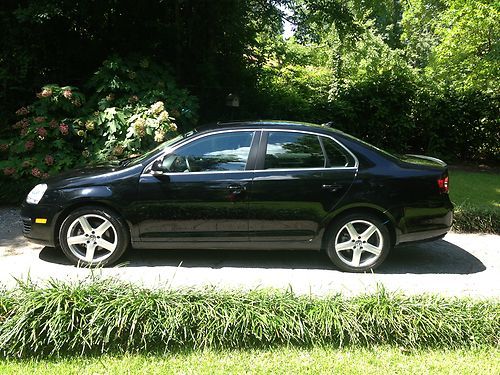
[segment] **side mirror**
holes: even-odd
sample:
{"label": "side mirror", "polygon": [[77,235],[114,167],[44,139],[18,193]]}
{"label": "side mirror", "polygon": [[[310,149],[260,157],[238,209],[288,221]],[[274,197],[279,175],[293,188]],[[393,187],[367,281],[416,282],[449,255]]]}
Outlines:
{"label": "side mirror", "polygon": [[151,174],[155,176],[158,175],[163,175],[164,173],[164,169],[163,171],[162,164],[163,160],[162,159],[154,161],[151,167]]}

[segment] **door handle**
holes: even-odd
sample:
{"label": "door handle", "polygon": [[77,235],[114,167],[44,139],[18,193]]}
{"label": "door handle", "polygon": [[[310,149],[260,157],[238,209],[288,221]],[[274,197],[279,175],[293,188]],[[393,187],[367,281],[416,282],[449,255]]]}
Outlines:
{"label": "door handle", "polygon": [[337,184],[323,184],[322,187],[322,189],[332,192],[334,192],[339,190],[344,186]]}
{"label": "door handle", "polygon": [[227,188],[229,191],[230,189],[233,194],[241,194],[246,189],[244,185],[238,184],[231,184],[227,186]]}

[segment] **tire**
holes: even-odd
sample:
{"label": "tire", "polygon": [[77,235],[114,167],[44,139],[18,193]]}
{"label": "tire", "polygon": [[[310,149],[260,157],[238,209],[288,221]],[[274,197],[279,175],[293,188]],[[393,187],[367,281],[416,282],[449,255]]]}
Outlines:
{"label": "tire", "polygon": [[329,257],[336,266],[343,271],[352,272],[363,272],[373,270],[382,264],[390,252],[391,246],[391,241],[389,232],[386,226],[375,216],[369,214],[355,213],[340,218],[333,224],[328,233],[326,250]]}
{"label": "tire", "polygon": [[59,240],[61,248],[65,255],[74,265],[91,267],[100,266],[108,266],[113,264],[118,261],[128,247],[130,241],[127,227],[123,220],[113,212],[105,208],[88,206],[77,209],[68,215],[63,222],[59,231]]}

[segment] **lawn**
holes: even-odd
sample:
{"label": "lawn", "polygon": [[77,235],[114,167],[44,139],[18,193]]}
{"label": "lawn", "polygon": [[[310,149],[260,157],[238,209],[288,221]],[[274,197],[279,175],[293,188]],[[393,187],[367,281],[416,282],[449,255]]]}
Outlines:
{"label": "lawn", "polygon": [[500,209],[500,174],[484,172],[469,172],[458,170],[450,170],[450,195],[451,199],[455,205],[470,205],[478,207],[494,209]]}
{"label": "lawn", "polygon": [[474,172],[452,169],[450,172],[450,197],[455,206],[454,213],[454,217],[453,230],[460,232],[475,232],[500,234],[500,174],[488,172]]}
{"label": "lawn", "polygon": [[370,348],[359,348],[339,349],[328,347],[302,348],[286,348],[216,351],[208,350],[160,355],[145,355],[133,354],[121,356],[81,357],[46,360],[8,360],[0,362],[0,373],[5,374],[121,374],[125,373],[136,374],[212,374],[241,373],[263,374],[274,373],[319,374],[345,373],[354,374],[422,373],[431,374],[500,374],[500,350],[491,347],[473,350],[422,350],[405,352],[399,348],[385,346]]}

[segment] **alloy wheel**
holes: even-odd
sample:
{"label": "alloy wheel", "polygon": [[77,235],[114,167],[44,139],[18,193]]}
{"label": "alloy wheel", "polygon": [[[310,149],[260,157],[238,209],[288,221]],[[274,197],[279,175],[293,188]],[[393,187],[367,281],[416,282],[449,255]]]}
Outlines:
{"label": "alloy wheel", "polygon": [[80,260],[89,263],[98,263],[103,261],[110,257],[116,249],[118,244],[118,237],[116,229],[112,223],[106,218],[97,214],[87,214],[77,217],[70,225],[66,234],[66,239],[68,247],[72,254]]}
{"label": "alloy wheel", "polygon": [[338,257],[342,262],[351,267],[358,268],[370,266],[378,260],[382,253],[384,245],[384,240],[382,234],[376,225],[368,221],[362,220],[353,220],[346,223],[337,233],[335,240],[335,250]]}

